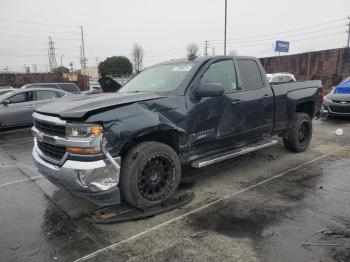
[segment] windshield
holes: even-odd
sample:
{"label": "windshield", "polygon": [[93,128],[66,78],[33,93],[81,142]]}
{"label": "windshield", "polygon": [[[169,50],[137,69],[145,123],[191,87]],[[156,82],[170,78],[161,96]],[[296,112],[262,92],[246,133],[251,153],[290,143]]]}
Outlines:
{"label": "windshield", "polygon": [[1,90],[0,88],[0,96],[7,93],[13,91],[11,90]]}
{"label": "windshield", "polygon": [[194,64],[193,62],[184,62],[186,63],[181,63],[165,65],[161,65],[149,68],[142,72],[134,78],[121,88],[119,92],[167,92],[172,91],[178,88],[188,74],[192,68]]}
{"label": "windshield", "polygon": [[12,90],[10,91],[5,93],[1,93],[0,91],[0,101],[2,101],[8,97],[13,93],[16,93]]}

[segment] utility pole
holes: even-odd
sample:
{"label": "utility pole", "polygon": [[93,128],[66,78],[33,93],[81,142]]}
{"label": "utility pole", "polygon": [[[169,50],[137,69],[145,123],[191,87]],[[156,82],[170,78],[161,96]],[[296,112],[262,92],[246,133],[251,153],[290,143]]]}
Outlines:
{"label": "utility pole", "polygon": [[84,68],[84,59],[83,52],[83,48],[84,47],[80,46],[80,61],[82,71]]}
{"label": "utility pole", "polygon": [[226,55],[226,48],[227,32],[227,0],[225,0],[225,21],[224,36],[224,55]]}
{"label": "utility pole", "polygon": [[204,53],[205,56],[208,56],[208,45],[209,41],[207,40],[205,40],[205,44]]}
{"label": "utility pole", "polygon": [[348,31],[347,29],[348,36],[347,41],[347,46],[349,49],[350,45],[350,15],[348,18],[348,25],[347,23],[348,27]]}
{"label": "utility pole", "polygon": [[57,67],[57,63],[55,54],[55,50],[54,43],[50,35],[49,40],[49,46],[48,53],[49,61],[50,71],[51,71],[55,68]]}
{"label": "utility pole", "polygon": [[81,36],[82,44],[81,48],[82,58],[82,68],[86,69],[86,63],[85,50],[84,39],[83,26],[79,27],[81,28]]}
{"label": "utility pole", "polygon": [[62,68],[63,64],[62,62],[63,60],[63,56],[65,55],[61,55],[61,61],[60,65]]}

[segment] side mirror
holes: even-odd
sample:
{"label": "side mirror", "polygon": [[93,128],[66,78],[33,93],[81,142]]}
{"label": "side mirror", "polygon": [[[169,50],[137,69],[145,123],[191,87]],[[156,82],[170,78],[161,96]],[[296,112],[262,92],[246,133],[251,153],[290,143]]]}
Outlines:
{"label": "side mirror", "polygon": [[221,84],[215,83],[201,83],[199,86],[195,87],[193,91],[193,95],[198,98],[203,97],[212,97],[223,96],[224,90],[223,86]]}
{"label": "side mirror", "polygon": [[6,106],[11,103],[10,102],[9,100],[5,100],[0,103],[3,104],[5,106]]}

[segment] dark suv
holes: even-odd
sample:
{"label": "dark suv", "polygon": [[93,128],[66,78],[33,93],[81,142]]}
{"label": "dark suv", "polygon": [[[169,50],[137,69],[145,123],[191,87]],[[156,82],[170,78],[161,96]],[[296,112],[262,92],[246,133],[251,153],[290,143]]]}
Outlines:
{"label": "dark suv", "polygon": [[80,88],[75,84],[73,83],[37,83],[33,84],[27,84],[21,87],[21,89],[36,88],[52,88],[62,90],[71,93],[76,94],[80,94],[81,92]]}

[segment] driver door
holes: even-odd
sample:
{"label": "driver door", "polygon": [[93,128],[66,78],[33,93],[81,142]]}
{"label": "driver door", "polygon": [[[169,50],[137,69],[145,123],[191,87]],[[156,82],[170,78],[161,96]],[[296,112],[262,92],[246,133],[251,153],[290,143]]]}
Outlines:
{"label": "driver door", "polygon": [[224,95],[219,97],[202,98],[198,101],[191,101],[189,113],[188,124],[190,131],[190,140],[192,152],[196,154],[205,154],[211,151],[232,147],[240,141],[239,137],[245,131],[244,127],[244,113],[242,113],[242,104],[237,101],[235,94],[237,88],[237,80],[235,67],[232,59],[214,60],[201,74],[198,83],[214,83],[222,85],[224,89]]}

